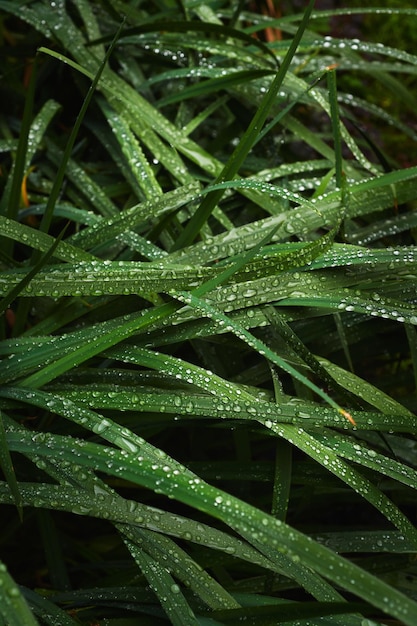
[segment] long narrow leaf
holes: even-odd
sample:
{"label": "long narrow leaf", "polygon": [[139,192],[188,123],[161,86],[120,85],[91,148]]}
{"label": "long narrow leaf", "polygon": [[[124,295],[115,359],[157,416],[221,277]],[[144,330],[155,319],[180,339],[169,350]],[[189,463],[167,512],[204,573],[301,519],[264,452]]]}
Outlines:
{"label": "long narrow leaf", "polygon": [[[272,105],[280,88],[306,27],[314,5],[314,0],[310,0],[309,4],[305,11],[303,19],[276,76],[257,111],[235,150],[229,159],[215,182],[219,183],[233,178],[237,173],[243,162],[257,138],[270,111]],[[192,242],[224,193],[220,190],[207,196],[194,215],[187,226],[178,238],[172,250],[177,250]]]}

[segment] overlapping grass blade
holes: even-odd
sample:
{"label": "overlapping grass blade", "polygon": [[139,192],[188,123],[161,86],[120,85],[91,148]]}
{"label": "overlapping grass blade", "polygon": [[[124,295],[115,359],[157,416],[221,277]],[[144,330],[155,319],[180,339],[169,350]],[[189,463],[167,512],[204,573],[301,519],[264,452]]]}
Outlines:
{"label": "overlapping grass blade", "polygon": [[[213,319],[221,326],[225,326],[226,330],[233,333],[252,347],[262,355],[269,359],[273,363],[291,375],[320,396],[331,406],[344,415],[345,412],[331,397],[294,368],[287,362],[282,359],[259,340],[252,335],[244,328],[238,325],[225,315],[211,306],[206,302],[190,293],[181,292],[172,294],[177,298],[202,312]],[[346,416],[353,421],[349,414],[346,411]]]}
{"label": "overlapping grass blade", "polygon": [[[35,506],[53,510],[59,510],[75,514],[107,519],[124,527],[130,525],[136,528],[140,527],[175,537],[182,541],[192,542],[230,554],[239,559],[245,560],[272,571],[280,571],[273,563],[247,543],[233,535],[224,532],[192,519],[179,516],[163,510],[147,506],[132,500],[127,500],[109,492],[108,488],[104,483],[95,485],[94,492],[99,498],[100,504],[94,501],[89,490],[63,484],[58,485],[35,483],[20,483],[20,487],[24,506],[31,507]],[[0,483],[0,501],[7,504],[13,503],[9,488],[6,484]]]}
{"label": "overlapping grass blade", "polygon": [[[19,295],[25,290],[31,290],[30,284],[48,262],[50,258],[54,255],[54,253],[66,231],[66,226],[55,239],[52,245],[40,259],[36,263],[29,272],[25,272],[19,281],[15,285],[15,286],[8,290],[0,302],[0,314],[2,314]],[[14,282],[10,281],[9,285]]]}
{"label": "overlapping grass blade", "polygon": [[184,597],[180,588],[166,568],[156,561],[140,547],[130,540],[125,537],[124,541],[131,554],[144,574],[149,584],[150,588],[154,590],[158,597],[161,605],[174,626],[194,626],[197,622],[194,613]]}

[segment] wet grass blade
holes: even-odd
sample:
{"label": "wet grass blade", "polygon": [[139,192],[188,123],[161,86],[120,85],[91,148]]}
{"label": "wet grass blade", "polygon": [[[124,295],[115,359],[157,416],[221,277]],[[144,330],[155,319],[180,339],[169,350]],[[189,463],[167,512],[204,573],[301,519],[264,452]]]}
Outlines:
{"label": "wet grass blade", "polygon": [[8,572],[5,565],[0,562],[0,616],[4,624],[8,626],[39,626],[38,622],[33,615],[30,610],[19,588]]}
{"label": "wet grass blade", "polygon": [[23,503],[18,483],[9,450],[8,450],[2,414],[0,410],[0,466],[9,487],[21,521],[23,518]]}
{"label": "wet grass blade", "polygon": [[[120,43],[122,44],[124,40],[138,34],[159,31],[171,33],[174,32],[183,33],[187,32],[206,33],[223,36],[227,38],[236,39],[240,40],[257,48],[266,55],[271,58],[274,65],[277,63],[274,55],[266,45],[262,41],[253,38],[245,32],[219,24],[208,22],[203,23],[195,21],[187,20],[175,22],[175,21],[168,20],[163,22],[155,21],[148,24],[144,24],[126,29],[120,36]],[[98,40],[93,41],[88,45],[94,45],[110,41],[109,37],[103,37]]]}
{"label": "wet grass blade", "polygon": [[77,626],[78,622],[69,615],[67,611],[59,608],[55,603],[35,592],[27,588],[23,588],[23,594],[24,598],[34,614],[36,616],[47,626]]}
{"label": "wet grass blade", "polygon": [[222,90],[231,88],[240,83],[247,84],[248,80],[255,80],[261,77],[270,75],[274,72],[271,70],[243,70],[245,71],[232,72],[227,76],[209,79],[201,83],[183,89],[178,93],[167,96],[159,101],[158,106],[161,108],[169,104],[183,101],[187,99],[203,96],[212,93],[217,93]]}
{"label": "wet grass blade", "polygon": [[[368,604],[356,602],[343,603],[345,602],[291,602],[275,601],[272,597],[269,605],[267,599],[262,605],[254,606],[246,606],[240,609],[234,609],[227,611],[213,611],[213,618],[228,626],[238,626],[243,620],[250,624],[262,624],[262,626],[272,626],[283,623],[288,624],[294,624],[301,620],[314,620],[318,618],[324,618],[327,616],[347,615],[353,613],[371,614]],[[321,620],[319,621],[311,621],[310,624],[320,624]]]}
{"label": "wet grass blade", "polygon": [[328,403],[332,407],[347,418],[354,424],[354,422],[350,414],[341,407],[326,393],[318,387],[286,361],[280,357],[261,341],[256,338],[244,328],[234,322],[224,314],[220,312],[203,300],[190,293],[173,293],[172,295],[180,300],[196,309],[201,313],[216,321],[220,326],[224,326],[227,331],[232,332],[239,338],[286,372],[290,374],[297,380],[313,391]]}
{"label": "wet grass blade", "polygon": [[180,588],[165,567],[144,551],[142,547],[137,545],[130,540],[124,537],[124,541],[131,554],[146,578],[151,589],[155,590],[160,602],[170,621],[174,626],[195,626],[196,622],[196,618],[191,608],[185,598]]}
{"label": "wet grass blade", "polygon": [[[0,226],[2,230],[2,234],[7,237],[42,252],[46,252],[53,247],[56,239],[50,235],[41,232],[24,224],[21,224],[13,220],[0,216]],[[59,242],[54,251],[54,256],[63,261],[71,262],[93,260],[95,257],[89,253],[77,247],[72,246],[66,242]]]}
{"label": "wet grass blade", "polygon": [[[262,129],[280,88],[306,28],[315,2],[310,0],[299,27],[276,75],[263,99],[261,104],[235,150],[228,160],[222,171],[216,180],[215,184],[232,179],[238,172],[240,168]],[[207,196],[189,222],[184,230],[179,236],[171,250],[174,251],[189,245],[197,236],[201,228],[213,211],[224,193],[220,190]]]}
{"label": "wet grass blade", "polygon": [[330,109],[332,125],[334,147],[335,161],[336,186],[342,190],[343,184],[343,171],[342,148],[340,126],[340,117],[337,96],[336,71],[335,69],[331,69],[327,74],[327,81],[329,96]]}
{"label": "wet grass blade", "polygon": [[[134,500],[124,499],[108,492],[108,488],[103,482],[101,486],[95,484],[95,491],[100,494],[101,500],[100,504],[91,499],[91,492],[87,489],[65,485],[53,485],[46,483],[20,483],[24,506],[62,511],[104,519],[120,524],[126,531],[129,526],[155,531],[186,541],[208,547],[215,547],[218,551],[233,555],[239,559],[273,571],[277,570],[274,564],[247,543],[230,534],[192,519],[141,504]],[[9,490],[4,483],[0,483],[0,502],[8,504],[13,503]],[[67,476],[69,482],[72,471],[72,467]],[[206,594],[210,591],[206,585],[204,590]],[[159,512],[159,520],[154,519]],[[218,592],[218,601],[221,596]]]}
{"label": "wet grass blade", "polygon": [[50,248],[37,262],[29,272],[4,296],[0,302],[0,313],[1,315],[21,293],[25,289],[26,289],[34,278],[48,262],[53,255],[66,231],[67,227],[66,225],[64,228],[55,240]]}

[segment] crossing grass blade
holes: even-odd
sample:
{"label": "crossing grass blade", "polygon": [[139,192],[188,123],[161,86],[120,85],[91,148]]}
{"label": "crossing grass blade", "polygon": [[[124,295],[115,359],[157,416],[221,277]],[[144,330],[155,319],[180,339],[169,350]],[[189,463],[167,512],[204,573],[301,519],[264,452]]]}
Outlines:
{"label": "crossing grass blade", "polygon": [[175,582],[175,580],[165,568],[156,561],[140,547],[125,537],[124,542],[146,578],[151,589],[155,589],[163,608],[173,625],[178,626],[182,625],[187,626],[193,626],[196,622],[195,616],[191,608],[186,601],[179,587]]}
{"label": "crossing grass blade", "polygon": [[37,262],[30,271],[25,274],[16,285],[9,290],[0,302],[0,314],[2,314],[19,295],[26,289],[27,289],[31,282],[34,278],[48,262],[51,257],[53,256],[55,251],[63,237],[67,228],[67,225],[56,238],[50,248]]}
{"label": "crossing grass blade", "polygon": [[[311,0],[305,11],[304,15],[296,34],[293,39],[286,55],[281,64],[276,76],[272,82],[249,126],[215,182],[219,183],[234,178],[252,147],[265,122],[280,88],[306,28],[315,2]],[[172,251],[179,249],[189,244],[193,241],[221,198],[223,194],[220,190],[210,194],[199,207],[184,230],[177,239]]]}

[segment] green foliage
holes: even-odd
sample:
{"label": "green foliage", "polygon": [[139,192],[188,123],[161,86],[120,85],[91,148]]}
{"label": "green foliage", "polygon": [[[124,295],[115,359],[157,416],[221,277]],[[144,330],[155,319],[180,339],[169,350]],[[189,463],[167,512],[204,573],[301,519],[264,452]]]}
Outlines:
{"label": "green foliage", "polygon": [[[151,624],[283,624],[287,626],[376,626],[390,620],[409,626],[417,624],[415,490],[417,485],[416,438],[417,335],[416,166],[398,168],[391,132],[415,150],[417,136],[412,127],[388,111],[375,94],[401,95],[393,110],[414,106],[411,85],[417,70],[414,50],[328,35],[332,18],[361,15],[355,8],[317,13],[312,0],[301,14],[275,16],[252,12],[242,2],[91,2],[86,0],[17,2],[0,0],[4,62],[4,110],[0,116],[1,200],[0,468],[1,546],[0,581],[0,625]],[[399,8],[384,12],[397,28],[417,17],[417,10]],[[373,130],[389,126],[385,145]],[[367,25],[381,14],[367,8]]]}

